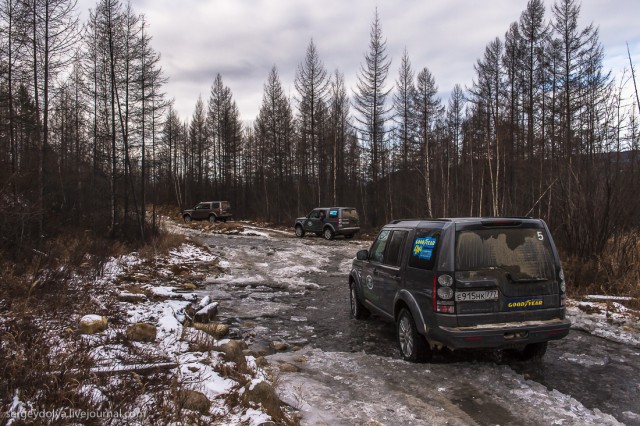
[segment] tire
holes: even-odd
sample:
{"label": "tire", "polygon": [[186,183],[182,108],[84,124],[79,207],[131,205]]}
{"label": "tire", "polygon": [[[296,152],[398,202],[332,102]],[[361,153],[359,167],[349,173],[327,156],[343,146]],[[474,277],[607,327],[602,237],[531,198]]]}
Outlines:
{"label": "tire", "polygon": [[323,235],[326,240],[332,240],[334,237],[334,232],[330,227],[326,227],[324,230],[322,235]]}
{"label": "tire", "polygon": [[210,223],[215,223],[217,219],[217,217],[213,214],[211,214],[208,219]]}
{"label": "tire", "polygon": [[192,219],[190,215],[187,215],[183,216],[183,219],[185,223],[189,223],[193,220]]}
{"label": "tire", "polygon": [[297,225],[295,228],[295,235],[299,238],[300,238],[304,237],[305,233],[305,232],[302,226],[301,225]]}
{"label": "tire", "polygon": [[520,353],[520,359],[523,361],[528,361],[541,360],[544,356],[546,352],[548,343],[546,342],[541,342],[539,343],[535,343],[527,344],[524,348]]}
{"label": "tire", "polygon": [[350,281],[350,317],[359,320],[368,318],[370,314],[369,310],[362,304],[357,293],[357,289],[355,283],[352,281]]}
{"label": "tire", "polygon": [[424,336],[420,335],[417,331],[415,323],[409,311],[404,307],[398,316],[396,324],[397,339],[401,355],[404,360],[412,362],[424,362],[431,358],[431,351]]}

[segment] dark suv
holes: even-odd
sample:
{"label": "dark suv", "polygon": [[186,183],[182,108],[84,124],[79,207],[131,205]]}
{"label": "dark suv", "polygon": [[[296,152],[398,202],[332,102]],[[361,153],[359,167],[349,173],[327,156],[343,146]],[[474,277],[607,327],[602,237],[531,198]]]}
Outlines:
{"label": "dark suv", "polygon": [[544,220],[528,218],[455,218],[451,219],[395,221],[383,227],[370,249],[358,251],[349,277],[351,316],[357,319],[365,318],[372,312],[396,323],[397,337],[402,357],[406,360],[417,362],[428,360],[434,348],[493,348],[516,349],[522,359],[541,358],[545,353],[548,341],[565,337],[569,331],[570,323],[565,316],[565,280],[556,248]]}
{"label": "dark suv", "polygon": [[198,203],[194,208],[183,211],[182,216],[185,222],[190,222],[193,220],[208,220],[212,223],[219,219],[224,222],[232,216],[231,211],[231,204],[227,201],[208,201]]}
{"label": "dark suv", "polygon": [[347,238],[351,238],[360,230],[359,223],[359,217],[356,209],[352,207],[320,207],[311,211],[307,216],[303,217],[297,218],[294,225],[295,231],[297,237],[304,237],[305,233],[312,232],[319,236],[324,236],[325,239],[329,240],[333,239],[335,235],[343,235]]}

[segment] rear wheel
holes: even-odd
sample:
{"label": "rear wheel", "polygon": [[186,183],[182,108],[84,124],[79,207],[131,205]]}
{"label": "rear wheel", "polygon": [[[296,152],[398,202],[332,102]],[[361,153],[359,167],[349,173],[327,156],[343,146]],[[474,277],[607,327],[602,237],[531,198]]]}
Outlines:
{"label": "rear wheel", "polygon": [[357,293],[357,289],[355,284],[352,280],[350,283],[350,317],[357,319],[364,319],[369,317],[370,313],[364,306],[361,302]]}
{"label": "rear wheel", "polygon": [[304,237],[305,233],[305,232],[302,226],[301,225],[297,225],[295,228],[295,232],[296,236],[300,238]]}
{"label": "rear wheel", "polygon": [[524,361],[533,360],[538,360],[542,359],[546,352],[547,348],[547,342],[541,342],[539,343],[535,343],[527,344],[521,352],[520,355],[520,359]]}
{"label": "rear wheel", "polygon": [[413,319],[409,311],[403,307],[398,317],[396,325],[397,337],[401,355],[404,360],[412,362],[425,362],[430,358],[431,352],[426,339],[422,335],[418,333]]}
{"label": "rear wheel", "polygon": [[323,235],[326,240],[332,240],[334,237],[334,232],[330,227],[326,227],[323,232]]}

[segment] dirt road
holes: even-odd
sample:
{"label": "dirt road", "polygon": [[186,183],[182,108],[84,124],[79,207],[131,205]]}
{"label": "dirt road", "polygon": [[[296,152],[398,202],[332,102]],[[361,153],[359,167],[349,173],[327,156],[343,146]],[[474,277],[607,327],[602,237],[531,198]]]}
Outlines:
{"label": "dirt road", "polygon": [[438,355],[432,363],[415,365],[400,360],[395,341],[394,326],[374,317],[364,321],[350,320],[347,278],[351,260],[357,251],[370,243],[340,239],[329,241],[314,237],[300,239],[284,234],[257,232],[255,236],[212,235],[201,238],[221,259],[224,275],[209,279],[205,292],[222,303],[220,311],[235,337],[242,337],[255,348],[266,350],[272,342],[285,344],[290,350],[269,356],[271,363],[286,362],[300,371],[283,374],[280,392],[283,399],[304,412],[303,424],[362,424],[374,421],[383,424],[427,424],[438,423],[461,424],[618,424],[640,425],[640,348],[612,342],[574,330],[566,339],[551,342],[543,362],[522,363],[497,351],[450,353]]}

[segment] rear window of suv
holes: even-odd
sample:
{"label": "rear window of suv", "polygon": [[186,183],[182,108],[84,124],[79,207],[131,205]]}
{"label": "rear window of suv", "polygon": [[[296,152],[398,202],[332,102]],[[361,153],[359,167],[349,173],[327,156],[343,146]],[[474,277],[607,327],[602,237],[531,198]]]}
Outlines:
{"label": "rear window of suv", "polygon": [[500,229],[491,229],[467,230],[457,232],[456,245],[456,271],[474,271],[488,269],[501,269],[509,273],[513,281],[548,280],[554,277],[554,263],[550,245],[545,231],[540,228],[526,228]]}
{"label": "rear window of suv", "polygon": [[357,220],[358,218],[358,214],[356,209],[343,209],[342,212],[342,218],[347,219],[352,219]]}

